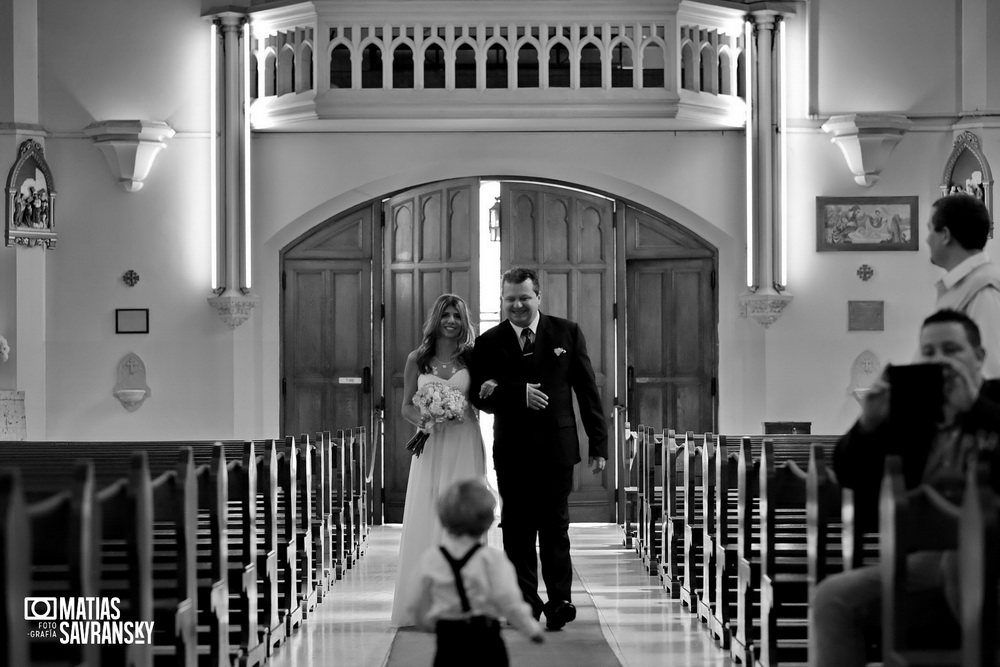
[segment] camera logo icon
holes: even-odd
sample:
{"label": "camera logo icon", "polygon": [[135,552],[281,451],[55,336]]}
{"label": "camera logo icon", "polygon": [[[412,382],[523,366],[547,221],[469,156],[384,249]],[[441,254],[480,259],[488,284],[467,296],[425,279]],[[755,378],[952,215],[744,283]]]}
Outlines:
{"label": "camera logo icon", "polygon": [[56,597],[26,597],[24,600],[24,617],[26,621],[50,621],[57,620],[58,605]]}

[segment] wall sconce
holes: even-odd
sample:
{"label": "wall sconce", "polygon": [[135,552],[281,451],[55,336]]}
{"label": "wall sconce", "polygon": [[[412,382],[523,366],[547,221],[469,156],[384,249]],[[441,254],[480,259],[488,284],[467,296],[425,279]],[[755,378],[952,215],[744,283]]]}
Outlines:
{"label": "wall sconce", "polygon": [[490,242],[500,242],[500,211],[501,207],[500,202],[500,198],[496,196],[495,203],[489,208],[489,226]]}

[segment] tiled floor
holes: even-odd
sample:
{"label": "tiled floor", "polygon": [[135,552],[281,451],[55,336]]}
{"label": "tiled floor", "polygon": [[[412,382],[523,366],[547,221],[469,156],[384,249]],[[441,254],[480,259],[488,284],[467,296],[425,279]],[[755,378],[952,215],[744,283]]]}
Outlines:
{"label": "tiled floor", "polygon": [[[730,666],[730,661],[712,641],[702,626],[675,600],[668,599],[655,579],[645,574],[634,552],[621,546],[619,527],[608,524],[574,524],[571,528],[574,565],[585,587],[594,599],[606,638],[624,667],[639,667],[669,665],[700,667]],[[334,587],[334,595],[318,606],[316,612],[290,640],[278,649],[269,663],[275,667],[333,666],[380,667],[384,664],[394,633],[388,622],[392,599],[400,525],[373,527],[368,552]],[[490,535],[490,543],[499,546],[499,536],[495,528]]]}

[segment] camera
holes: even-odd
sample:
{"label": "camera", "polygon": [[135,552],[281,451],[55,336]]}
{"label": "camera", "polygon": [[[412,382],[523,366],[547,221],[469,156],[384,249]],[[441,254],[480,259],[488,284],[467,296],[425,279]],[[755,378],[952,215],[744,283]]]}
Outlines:
{"label": "camera", "polygon": [[943,365],[937,364],[923,363],[890,367],[886,370],[891,390],[889,417],[898,427],[913,429],[933,428],[943,417],[943,406],[945,402]]}
{"label": "camera", "polygon": [[50,621],[57,620],[58,605],[56,597],[25,597],[24,602],[24,617],[26,621]]}

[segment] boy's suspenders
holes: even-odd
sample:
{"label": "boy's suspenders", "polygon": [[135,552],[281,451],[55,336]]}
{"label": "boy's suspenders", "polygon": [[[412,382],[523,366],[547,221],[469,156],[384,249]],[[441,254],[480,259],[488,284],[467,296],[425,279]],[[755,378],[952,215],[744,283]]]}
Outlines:
{"label": "boy's suspenders", "polygon": [[476,543],[461,559],[454,559],[447,551],[444,547],[440,547],[441,552],[452,569],[461,603],[463,613],[469,613],[471,609],[463,582],[460,573],[461,569],[465,566],[470,559],[482,545]]}

